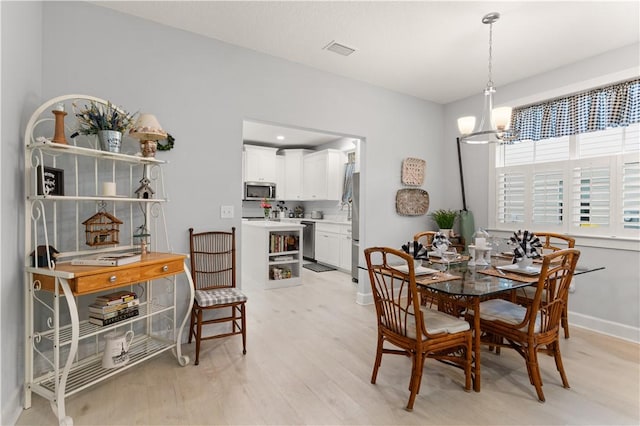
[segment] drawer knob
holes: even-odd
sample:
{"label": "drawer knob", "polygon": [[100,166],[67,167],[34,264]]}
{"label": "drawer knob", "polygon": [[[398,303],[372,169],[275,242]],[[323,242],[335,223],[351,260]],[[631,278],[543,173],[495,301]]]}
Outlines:
{"label": "drawer knob", "polygon": [[114,275],[109,278],[109,282],[114,283],[116,281],[117,277]]}
{"label": "drawer knob", "polygon": [[169,268],[168,265],[164,265],[162,268],[163,273],[164,272],[167,272]]}

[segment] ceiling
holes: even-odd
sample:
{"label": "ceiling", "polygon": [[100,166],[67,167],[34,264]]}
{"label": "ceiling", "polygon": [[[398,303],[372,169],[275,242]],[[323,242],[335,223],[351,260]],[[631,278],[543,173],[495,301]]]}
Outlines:
{"label": "ceiling", "polygon": [[[640,1],[511,1],[505,2],[461,1],[115,1],[96,4],[159,23],[261,52],[314,68],[434,102],[444,104],[476,94],[480,96],[488,80],[488,51],[489,27],[480,21],[488,12],[499,12],[502,18],[493,25],[493,80],[499,92],[501,86],[618,48],[640,42]],[[356,52],[348,56],[342,56],[324,49],[332,41],[354,48]]]}

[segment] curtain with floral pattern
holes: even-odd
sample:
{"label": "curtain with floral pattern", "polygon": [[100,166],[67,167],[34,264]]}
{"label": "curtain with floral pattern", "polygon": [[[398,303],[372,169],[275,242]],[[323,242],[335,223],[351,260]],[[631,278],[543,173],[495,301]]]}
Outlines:
{"label": "curtain with floral pattern", "polygon": [[512,115],[511,141],[538,140],[577,134],[606,129],[611,127],[626,126],[633,123],[640,122],[640,79],[633,79],[624,82],[602,87],[560,98],[522,107],[514,108]]}

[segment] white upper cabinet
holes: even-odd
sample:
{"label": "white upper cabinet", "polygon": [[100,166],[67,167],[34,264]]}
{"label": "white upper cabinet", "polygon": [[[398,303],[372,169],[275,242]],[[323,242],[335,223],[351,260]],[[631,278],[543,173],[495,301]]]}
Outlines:
{"label": "white upper cabinet", "polygon": [[308,154],[304,156],[303,167],[303,195],[305,200],[341,200],[344,176],[345,155],[341,151],[333,149],[328,149]]}
{"label": "white upper cabinet", "polygon": [[281,152],[284,154],[284,192],[279,190],[279,197],[286,200],[303,200],[303,168],[304,156],[313,151],[302,149],[288,149]]}
{"label": "white upper cabinet", "polygon": [[277,175],[276,156],[277,148],[266,147],[250,145],[244,145],[244,182],[277,182]]}
{"label": "white upper cabinet", "polygon": [[285,179],[285,157],[282,155],[276,155],[276,180],[274,181],[276,185],[276,199],[281,200],[286,200],[285,196],[287,185]]}

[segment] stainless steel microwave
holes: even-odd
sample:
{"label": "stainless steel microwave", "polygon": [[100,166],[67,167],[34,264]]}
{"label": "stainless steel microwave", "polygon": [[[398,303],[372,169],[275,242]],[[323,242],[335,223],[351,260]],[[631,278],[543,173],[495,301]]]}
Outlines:
{"label": "stainless steel microwave", "polygon": [[264,198],[270,199],[272,200],[276,198],[276,184],[268,182],[244,182],[244,200],[261,200]]}

